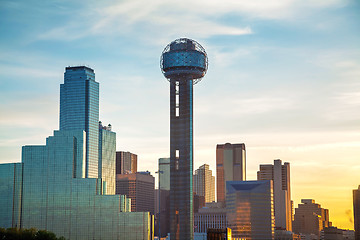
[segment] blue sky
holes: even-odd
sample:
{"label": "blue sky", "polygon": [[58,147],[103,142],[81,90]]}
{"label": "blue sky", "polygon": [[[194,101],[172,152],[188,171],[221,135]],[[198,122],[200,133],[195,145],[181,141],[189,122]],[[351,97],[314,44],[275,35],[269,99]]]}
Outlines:
{"label": "blue sky", "polygon": [[330,219],[338,227],[353,228],[349,219],[352,211],[351,192],[360,182],[360,26],[360,2],[355,0],[275,0],[171,1],[155,0],[150,2],[141,0],[117,1],[33,1],[20,1],[1,0],[0,8],[0,162],[18,162],[21,158],[21,145],[45,144],[45,138],[58,128],[59,96],[59,84],[63,82],[63,73],[66,66],[87,65],[94,69],[100,86],[100,120],[106,124],[111,123],[117,134],[117,150],[130,151],[139,155],[139,169],[155,172],[158,158],[169,156],[169,86],[159,69],[159,58],[164,47],[175,38],[186,37],[196,39],[206,50],[209,57],[209,69],[203,81],[195,86],[194,124],[195,168],[207,162],[215,172],[215,148],[218,143],[245,143],[247,148],[247,179],[255,179],[259,164],[269,163],[278,158],[291,163],[292,196],[296,204],[303,198],[312,198],[330,210]]}

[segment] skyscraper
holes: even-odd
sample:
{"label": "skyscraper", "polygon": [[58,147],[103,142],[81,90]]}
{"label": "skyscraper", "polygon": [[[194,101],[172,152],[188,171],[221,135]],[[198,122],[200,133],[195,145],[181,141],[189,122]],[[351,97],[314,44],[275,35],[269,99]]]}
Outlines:
{"label": "skyscraper", "polygon": [[104,194],[113,195],[115,194],[116,180],[116,173],[115,169],[116,159],[116,133],[111,131],[112,129],[110,124],[107,126],[103,126],[101,122],[99,122],[99,154],[98,173],[98,177],[102,179],[105,183],[104,190]]}
{"label": "skyscraper", "polygon": [[212,176],[212,172],[209,168],[209,164],[204,164],[198,168],[195,172],[194,179],[194,191],[197,195],[206,197],[205,198],[205,202],[211,202],[215,201],[215,178],[216,177]]}
{"label": "skyscraper", "polygon": [[302,199],[301,202],[295,210],[293,225],[293,232],[300,234],[313,234],[320,238],[320,231],[327,227],[331,226],[333,224],[329,220],[329,213],[328,209],[321,208],[320,204],[315,203],[315,200],[311,199]]}
{"label": "skyscraper", "polygon": [[[4,215],[0,209],[0,227],[7,226],[48,230],[67,239],[130,239],[149,240],[153,238],[151,229],[152,223],[152,218],[149,212],[141,212],[133,213],[129,212],[129,200],[123,195],[105,195],[107,190],[111,189],[112,175],[115,163],[115,135],[108,127],[99,129],[98,114],[98,84],[94,80],[93,70],[83,66],[66,68],[64,84],[61,85],[60,122],[61,129],[46,139],[46,145],[28,146],[22,146],[22,163],[14,164],[0,164],[0,180],[6,188],[0,188],[0,204],[6,210]],[[95,133],[93,128],[94,122],[96,122]]]}
{"label": "skyscraper", "polygon": [[83,130],[86,134],[86,154],[85,177],[96,178],[98,177],[98,136],[99,132],[98,128],[99,116],[99,84],[95,80],[95,74],[93,69],[83,66],[77,66],[75,67],[67,67],[64,76],[64,84],[60,84],[60,130]]}
{"label": "skyscraper", "polygon": [[353,203],[354,221],[355,239],[356,240],[360,240],[360,184],[358,188],[358,189],[353,190]]}
{"label": "skyscraper", "polygon": [[217,201],[225,203],[226,191],[226,181],[246,181],[246,156],[245,145],[244,143],[238,144],[233,144],[227,143],[225,144],[218,144],[216,150],[216,161],[217,193]]}
{"label": "skyscraper", "polygon": [[116,174],[121,174],[136,173],[137,171],[137,155],[129,152],[121,151],[117,151],[116,154]]}
{"label": "skyscraper", "polygon": [[170,82],[170,176],[170,213],[171,239],[178,240],[193,240],[194,236],[193,225],[193,85],[199,81],[205,74],[207,70],[207,54],[200,44],[193,40],[185,38],[181,38],[174,41],[166,46],[161,56],[161,69],[164,75]]}
{"label": "skyscraper", "polygon": [[233,238],[259,240],[269,240],[274,239],[274,230],[275,224],[273,206],[273,190],[271,180],[267,180],[263,181],[227,181],[226,185],[227,189],[226,198],[226,203],[228,227],[232,229]]}
{"label": "skyscraper", "polygon": [[290,187],[290,164],[286,162],[282,165],[282,161],[278,159],[279,160],[274,160],[274,165],[268,164],[264,165],[260,165],[260,169],[257,173],[257,180],[273,180],[274,198],[275,221],[275,225],[277,228],[289,231],[292,231],[292,209]]}

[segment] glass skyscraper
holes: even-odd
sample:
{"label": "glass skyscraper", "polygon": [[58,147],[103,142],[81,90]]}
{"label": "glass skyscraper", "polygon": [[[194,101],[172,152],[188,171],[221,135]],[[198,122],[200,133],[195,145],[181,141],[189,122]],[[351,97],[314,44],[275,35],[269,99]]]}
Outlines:
{"label": "glass skyscraper", "polygon": [[262,181],[226,181],[226,203],[228,227],[232,229],[232,234],[233,238],[259,240],[269,240],[274,239],[274,229],[275,225],[273,195],[273,189],[272,180],[266,180]]}
{"label": "glass skyscraper", "polygon": [[46,145],[40,146],[23,146],[22,151],[22,163],[12,164],[0,164],[0,203],[2,208],[0,212],[0,227],[34,228],[52,231],[58,236],[63,236],[67,239],[127,239],[149,240],[153,238],[152,225],[152,217],[149,212],[130,212],[131,201],[123,195],[106,195],[115,191],[115,155],[116,137],[110,126],[100,129],[98,120],[99,86],[94,79],[94,71],[87,67],[66,67],[64,84],[61,84],[60,125],[60,130],[54,131],[54,135],[46,138]]}
{"label": "glass skyscraper", "polygon": [[116,161],[116,133],[111,131],[111,125],[103,126],[100,121],[99,126],[99,152],[98,173],[98,177],[103,179],[106,184],[104,191],[103,189],[104,194],[113,195],[115,194],[116,182],[116,165],[115,167]]}
{"label": "glass skyscraper", "polygon": [[93,69],[83,66],[77,66],[75,67],[67,67],[64,76],[64,84],[60,84],[60,130],[82,130],[86,132],[86,156],[85,177],[98,178],[98,138],[99,130],[98,132],[99,112],[99,83],[95,81],[95,74]]}

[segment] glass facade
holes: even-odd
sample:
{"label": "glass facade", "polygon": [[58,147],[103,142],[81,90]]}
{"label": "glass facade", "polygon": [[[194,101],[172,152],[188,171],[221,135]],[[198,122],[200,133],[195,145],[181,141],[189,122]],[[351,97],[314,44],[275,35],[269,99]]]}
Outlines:
{"label": "glass facade", "polygon": [[0,215],[0,227],[7,228],[12,228],[10,227],[19,228],[21,225],[21,207],[22,185],[22,163],[11,163],[7,164],[0,164],[0,204],[1,208]]}
{"label": "glass facade", "polygon": [[67,67],[64,76],[64,84],[60,84],[60,130],[82,130],[86,132],[86,158],[85,177],[98,178],[98,137],[99,107],[99,83],[95,81],[95,74],[93,69],[83,66],[77,67]]}
{"label": "glass facade", "polygon": [[232,229],[232,236],[235,238],[254,240],[262,240],[266,239],[269,240],[274,239],[274,229],[275,225],[274,212],[273,193],[272,180],[266,180],[264,181],[228,181],[226,184],[227,195],[226,193],[226,203],[228,227]]}
{"label": "glass facade", "polygon": [[40,229],[45,229],[53,232],[58,236],[63,236],[67,239],[150,239],[151,233],[151,217],[148,212],[138,213],[131,213],[127,212],[128,202],[125,196],[115,195],[103,195],[103,183],[101,178],[87,178],[77,177],[84,171],[85,157],[86,135],[84,131],[55,131],[53,136],[47,138],[47,146],[23,146],[22,160],[24,165],[23,188],[22,227],[27,228],[34,227]]}
{"label": "glass facade", "polygon": [[87,67],[66,67],[64,84],[61,84],[60,93],[60,131],[54,131],[54,135],[47,138],[45,146],[23,146],[22,151],[22,164],[0,164],[0,227],[10,227],[33,228],[52,231],[59,237],[63,236],[67,239],[130,239],[149,240],[153,238],[152,224],[153,219],[149,212],[130,213],[131,200],[123,195],[107,195],[115,192],[115,163],[116,135],[108,129],[99,129],[99,85],[94,79],[94,71]]}
{"label": "glass facade", "polygon": [[99,154],[98,177],[101,178],[105,182],[103,190],[104,194],[115,195],[116,179],[115,165],[116,163],[116,133],[111,131],[108,127],[104,127],[99,124]]}

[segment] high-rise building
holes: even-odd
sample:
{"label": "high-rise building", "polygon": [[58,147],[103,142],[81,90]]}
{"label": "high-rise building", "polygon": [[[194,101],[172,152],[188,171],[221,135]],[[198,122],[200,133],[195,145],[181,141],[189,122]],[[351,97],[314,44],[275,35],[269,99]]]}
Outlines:
{"label": "high-rise building", "polygon": [[281,229],[289,231],[292,231],[292,208],[290,188],[290,164],[286,162],[282,165],[282,161],[278,159],[279,160],[274,160],[274,165],[268,164],[264,165],[260,165],[260,169],[257,173],[257,180],[273,180],[274,198],[275,225],[277,229]]}
{"label": "high-rise building", "polygon": [[293,231],[294,233],[307,235],[314,234],[319,240],[321,229],[322,231],[325,227],[329,227],[333,224],[329,220],[329,213],[328,209],[321,208],[320,204],[315,203],[315,200],[311,199],[302,199],[301,202],[295,210],[293,225]]}
{"label": "high-rise building", "polygon": [[356,240],[360,240],[360,184],[358,188],[358,189],[353,190],[353,203],[354,221],[355,239]]}
{"label": "high-rise building", "polygon": [[155,198],[154,196],[155,192],[154,190],[155,184],[154,186],[155,181],[153,176],[148,172],[136,172],[138,173],[122,174],[117,174],[116,185],[116,194],[126,195],[127,197],[131,199],[131,212],[150,212],[154,215],[154,202]]}
{"label": "high-rise building", "polygon": [[266,180],[264,181],[227,181],[226,186],[227,188],[226,203],[228,227],[232,229],[232,235],[234,238],[258,240],[269,240],[274,239],[274,230],[275,224],[273,204],[273,189],[271,180]]}
{"label": "high-rise building", "polygon": [[212,172],[209,168],[209,164],[204,164],[198,168],[195,172],[194,179],[194,191],[197,195],[206,197],[205,198],[205,202],[211,202],[215,201],[215,178],[216,177],[212,176]]}
{"label": "high-rise building", "polygon": [[99,132],[98,128],[99,116],[99,83],[95,81],[95,74],[93,69],[83,66],[77,66],[75,67],[67,67],[64,76],[64,84],[60,84],[60,130],[83,130],[86,134],[86,156],[85,177],[94,178],[98,178],[98,136]]}
{"label": "high-rise building", "polygon": [[193,240],[194,236],[193,224],[193,85],[198,82],[205,74],[207,70],[207,54],[200,44],[193,40],[184,38],[173,41],[166,46],[161,56],[161,69],[164,75],[170,82],[170,178],[170,214],[171,236],[171,240]]}
{"label": "high-rise building", "polygon": [[238,144],[233,144],[227,143],[225,144],[218,144],[216,150],[216,161],[217,195],[217,201],[225,203],[226,193],[226,181],[246,181],[246,156],[245,145],[244,143]]}
{"label": "high-rise building", "polygon": [[[105,195],[110,185],[112,172],[108,171],[115,160],[115,135],[108,129],[99,129],[98,114],[98,84],[93,80],[94,75],[92,69],[82,66],[66,68],[64,84],[61,85],[60,124],[60,131],[54,131],[54,135],[46,138],[46,145],[32,146],[22,146],[22,163],[14,164],[0,164],[0,181],[8,188],[0,188],[0,201],[2,208],[7,209],[4,214],[0,213],[0,227],[8,226],[26,228],[34,228],[52,231],[57,235],[70,239],[130,239],[149,240],[153,238],[152,227],[152,218],[149,212],[130,213],[130,200],[124,195]],[[93,123],[96,119],[96,133],[93,132]],[[10,211],[13,218],[8,218]],[[19,205],[21,210],[19,215]]]}
{"label": "high-rise building", "polygon": [[137,155],[129,152],[119,151],[117,151],[116,154],[116,174],[121,174],[136,173],[137,171]]}
{"label": "high-rise building", "polygon": [[103,179],[102,180],[106,183],[104,188],[104,194],[113,195],[115,194],[116,176],[115,168],[116,160],[116,133],[111,131],[112,129],[110,124],[107,126],[103,126],[101,122],[99,122],[99,150],[98,173],[98,177]]}
{"label": "high-rise building", "polygon": [[159,189],[166,190],[170,190],[170,158],[160,158],[158,161],[159,166],[158,167],[160,173],[159,176],[160,180],[159,181]]}

